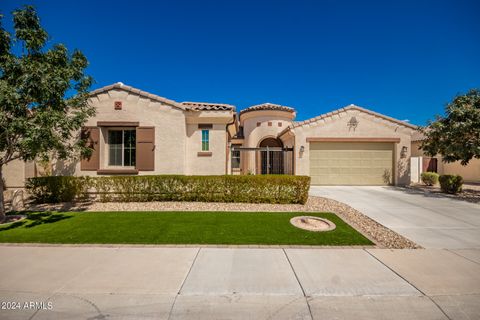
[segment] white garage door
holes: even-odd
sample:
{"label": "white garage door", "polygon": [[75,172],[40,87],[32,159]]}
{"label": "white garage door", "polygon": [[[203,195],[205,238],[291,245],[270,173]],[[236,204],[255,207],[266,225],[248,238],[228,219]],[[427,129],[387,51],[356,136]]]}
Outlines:
{"label": "white garage door", "polygon": [[393,179],[393,143],[373,142],[310,142],[310,173],[312,185],[384,185],[391,184]]}

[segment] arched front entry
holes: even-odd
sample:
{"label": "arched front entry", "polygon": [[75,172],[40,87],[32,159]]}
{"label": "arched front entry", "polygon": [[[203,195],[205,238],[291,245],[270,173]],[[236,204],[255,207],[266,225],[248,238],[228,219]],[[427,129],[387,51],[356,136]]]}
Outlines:
{"label": "arched front entry", "polygon": [[284,161],[283,144],[281,140],[275,138],[269,137],[261,141],[259,145],[260,149],[260,167],[258,171],[262,174],[285,174],[284,165]]}

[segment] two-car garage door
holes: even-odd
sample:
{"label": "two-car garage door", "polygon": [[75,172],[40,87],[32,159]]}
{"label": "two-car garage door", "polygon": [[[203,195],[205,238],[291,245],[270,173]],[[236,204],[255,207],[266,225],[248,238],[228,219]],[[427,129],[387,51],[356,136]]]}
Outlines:
{"label": "two-car garage door", "polygon": [[311,184],[314,185],[386,185],[392,183],[394,144],[389,142],[310,142],[310,148],[309,152]]}

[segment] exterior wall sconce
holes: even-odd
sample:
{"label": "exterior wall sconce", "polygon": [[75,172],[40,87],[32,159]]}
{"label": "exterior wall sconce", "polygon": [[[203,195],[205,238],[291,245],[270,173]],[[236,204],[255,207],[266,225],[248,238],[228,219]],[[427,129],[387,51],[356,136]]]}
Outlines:
{"label": "exterior wall sconce", "polygon": [[403,146],[400,153],[401,157],[404,158],[407,156],[408,147],[407,146]]}
{"label": "exterior wall sconce", "polygon": [[357,119],[355,118],[357,117],[351,117],[351,118],[347,124],[347,127],[348,125],[349,129],[353,129],[355,130],[359,123]]}
{"label": "exterior wall sconce", "polygon": [[302,145],[299,150],[301,154],[302,153],[305,151],[305,147]]}

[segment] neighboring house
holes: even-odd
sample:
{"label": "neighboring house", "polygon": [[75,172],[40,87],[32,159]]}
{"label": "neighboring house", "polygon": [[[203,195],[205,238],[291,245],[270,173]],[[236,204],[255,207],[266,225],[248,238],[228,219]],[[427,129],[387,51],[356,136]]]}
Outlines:
{"label": "neighboring house", "polygon": [[[237,113],[234,106],[226,104],[191,102],[180,103],[119,83],[94,90],[89,101],[97,110],[96,116],[88,120],[82,133],[94,150],[90,159],[52,162],[52,172],[56,175],[87,175],[92,176],[129,174],[134,175],[169,174],[202,175],[245,174],[291,174],[311,176],[313,185],[402,185],[410,183],[410,156],[412,148],[411,142],[416,126],[352,105],[300,122],[294,121],[296,113],[293,108],[267,103],[250,107]],[[21,187],[25,178],[41,174],[39,167],[21,163],[9,165],[6,169],[6,187]],[[13,175],[12,170],[24,172]]]}
{"label": "neighboring house", "polygon": [[422,172],[436,172],[440,174],[446,174],[459,175],[463,177],[464,181],[469,182],[480,182],[480,159],[472,158],[468,164],[464,166],[458,161],[450,163],[444,163],[440,155],[434,157],[426,156],[420,146],[425,137],[421,132],[416,132],[412,137],[412,182],[421,182],[420,176]]}

